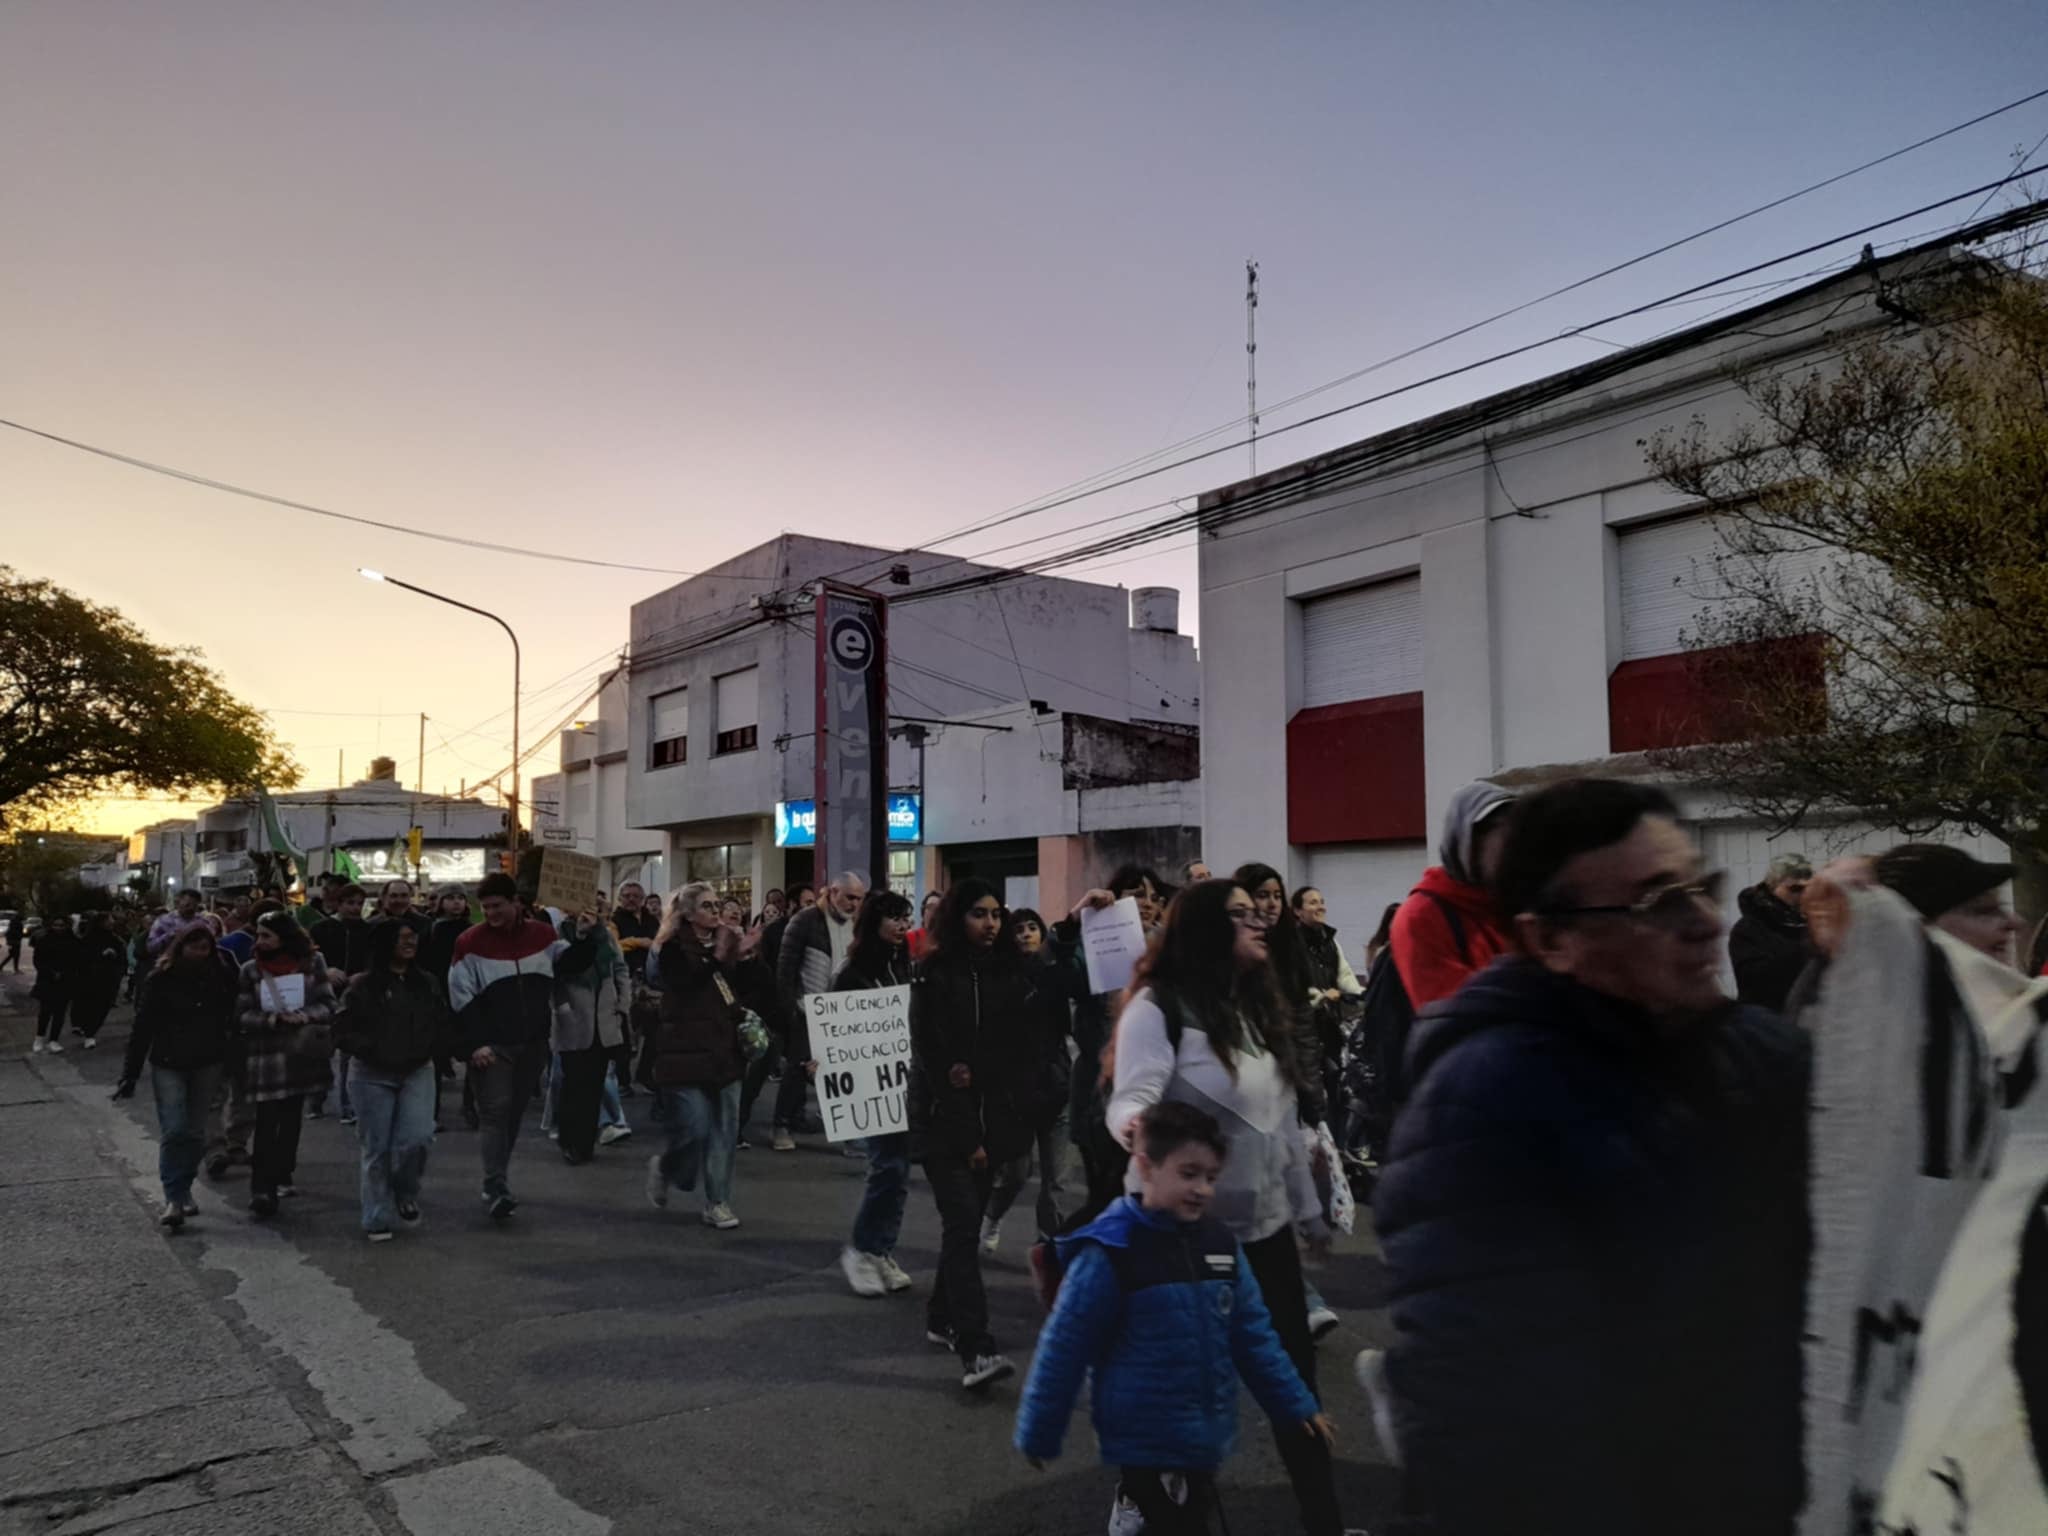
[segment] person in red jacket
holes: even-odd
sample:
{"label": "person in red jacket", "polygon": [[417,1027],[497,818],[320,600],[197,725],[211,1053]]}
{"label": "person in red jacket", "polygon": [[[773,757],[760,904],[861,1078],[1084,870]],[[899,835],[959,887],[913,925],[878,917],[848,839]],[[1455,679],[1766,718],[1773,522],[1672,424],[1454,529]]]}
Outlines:
{"label": "person in red jacket", "polygon": [[1394,918],[1391,933],[1393,963],[1414,1011],[1455,994],[1464,982],[1512,947],[1488,888],[1502,845],[1513,795],[1494,785],[1475,782],[1457,791],[1445,816],[1438,865],[1428,868]]}

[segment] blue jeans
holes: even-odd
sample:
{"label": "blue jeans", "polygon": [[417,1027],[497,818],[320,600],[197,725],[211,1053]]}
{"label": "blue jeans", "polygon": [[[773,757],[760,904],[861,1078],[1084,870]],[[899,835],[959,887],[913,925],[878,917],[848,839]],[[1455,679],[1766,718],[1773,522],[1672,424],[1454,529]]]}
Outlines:
{"label": "blue jeans", "polygon": [[706,1204],[728,1204],[731,1196],[741,1084],[737,1081],[718,1089],[694,1085],[658,1089],[666,1113],[667,1149],[661,1156],[661,1171],[672,1186],[687,1191],[695,1188],[701,1174]]}
{"label": "blue jeans", "polygon": [[431,1061],[402,1074],[382,1071],[354,1059],[349,1072],[350,1097],[357,1114],[361,1161],[360,1192],[363,1231],[391,1231],[395,1204],[416,1202],[428,1152],[434,1138],[434,1069]]}
{"label": "blue jeans", "polygon": [[624,1112],[615,1063],[607,1066],[600,1104],[599,1129],[628,1125]]}
{"label": "blue jeans", "polygon": [[859,1253],[877,1256],[892,1254],[900,1235],[908,1194],[911,1162],[907,1132],[868,1138],[865,1143],[869,1164],[865,1190],[853,1227],[852,1245]]}
{"label": "blue jeans", "polygon": [[177,1069],[153,1066],[152,1082],[160,1131],[159,1170],[165,1201],[187,1201],[204,1152],[206,1119],[223,1069],[217,1064],[193,1069]]}

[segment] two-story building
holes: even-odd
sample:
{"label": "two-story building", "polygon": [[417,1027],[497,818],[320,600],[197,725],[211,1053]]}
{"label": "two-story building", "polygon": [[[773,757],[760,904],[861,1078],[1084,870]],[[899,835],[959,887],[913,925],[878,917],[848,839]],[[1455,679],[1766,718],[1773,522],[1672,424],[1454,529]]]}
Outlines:
{"label": "two-story building", "polygon": [[[1883,285],[1951,255],[1925,252],[1865,265],[1729,315],[1204,495],[1200,558],[1203,647],[1204,851],[1214,869],[1259,858],[1325,890],[1333,920],[1355,950],[1429,862],[1444,806],[1458,785],[1480,778],[1525,785],[1576,772],[1649,776],[1676,790],[1714,862],[1741,884],[1757,881],[1774,853],[1882,848],[1902,838],[1864,825],[1817,826],[1780,836],[1735,814],[1712,786],[1691,781],[1658,751],[1699,742],[1714,701],[1695,696],[1709,670],[1686,664],[1687,641],[1703,612],[1727,594],[1715,564],[1722,545],[1714,523],[1651,473],[1644,443],[1664,427],[1724,433],[1750,410],[1731,369],[1825,370],[1849,340],[1896,323]],[[2001,857],[1985,839],[1951,838]]]}

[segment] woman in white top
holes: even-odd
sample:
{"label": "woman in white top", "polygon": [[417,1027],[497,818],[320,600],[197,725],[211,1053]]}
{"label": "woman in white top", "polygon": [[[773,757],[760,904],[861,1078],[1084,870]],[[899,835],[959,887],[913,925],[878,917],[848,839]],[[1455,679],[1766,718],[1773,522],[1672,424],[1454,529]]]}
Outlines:
{"label": "woman in white top", "polygon": [[[1304,1144],[1297,1105],[1299,1086],[1290,1012],[1279,996],[1267,954],[1267,927],[1245,890],[1229,881],[1211,880],[1184,889],[1169,908],[1163,933],[1136,973],[1116,1030],[1108,1128],[1127,1148],[1140,1113],[1164,1100],[1195,1104],[1216,1118],[1230,1145],[1210,1210],[1237,1235],[1287,1353],[1311,1389],[1316,1390],[1315,1353],[1309,1331],[1296,1227],[1318,1248],[1329,1241]],[[1294,1424],[1273,1425],[1309,1536],[1332,1536],[1342,1530],[1328,1448]]]}

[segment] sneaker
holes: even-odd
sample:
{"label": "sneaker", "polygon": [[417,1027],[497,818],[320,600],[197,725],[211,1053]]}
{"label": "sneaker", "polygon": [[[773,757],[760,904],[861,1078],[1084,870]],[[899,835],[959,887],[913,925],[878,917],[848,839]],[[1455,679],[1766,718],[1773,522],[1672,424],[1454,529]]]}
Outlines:
{"label": "sneaker", "polygon": [[985,1258],[993,1258],[1000,1245],[1000,1225],[994,1221],[984,1217],[980,1229],[979,1246],[981,1255]]}
{"label": "sneaker", "polygon": [[1107,1524],[1108,1536],[1141,1536],[1145,1528],[1144,1517],[1136,1503],[1120,1492],[1114,1500]]}
{"label": "sneaker", "polygon": [[740,1220],[726,1203],[720,1202],[707,1207],[701,1214],[701,1219],[704,1225],[721,1231],[735,1229],[741,1225]]}
{"label": "sneaker", "polygon": [[371,1243],[383,1243],[392,1241],[395,1235],[390,1229],[378,1229],[366,1232],[366,1240]]}
{"label": "sneaker", "polygon": [[417,1202],[405,1201],[398,1201],[395,1207],[395,1213],[401,1224],[408,1228],[418,1228],[423,1222],[423,1213]]}
{"label": "sneaker", "polygon": [[1007,1358],[999,1354],[978,1355],[963,1369],[962,1384],[964,1389],[975,1390],[984,1388],[1015,1373],[1015,1367]]}
{"label": "sneaker", "polygon": [[1383,1453],[1397,1468],[1404,1463],[1394,1421],[1392,1393],[1387,1376],[1385,1351],[1376,1349],[1360,1350],[1354,1361],[1354,1376],[1369,1401],[1372,1421]]}
{"label": "sneaker", "polygon": [[276,1194],[266,1193],[252,1194],[248,1208],[257,1219],[266,1219],[275,1215],[278,1209],[278,1200]]}
{"label": "sneaker", "polygon": [[181,1228],[185,1219],[185,1214],[180,1203],[176,1201],[165,1201],[159,1216],[159,1224],[168,1231],[175,1232]]}
{"label": "sneaker", "polygon": [[662,1166],[662,1155],[654,1154],[649,1157],[646,1166],[644,1190],[648,1202],[657,1208],[665,1209],[669,1201],[669,1183]]}
{"label": "sneaker", "polygon": [[1312,1340],[1319,1341],[1337,1328],[1340,1322],[1339,1315],[1331,1308],[1324,1306],[1309,1312],[1307,1320]]}
{"label": "sneaker", "polygon": [[790,1132],[785,1128],[777,1128],[773,1133],[772,1149],[776,1152],[793,1152],[796,1148],[796,1144]]}
{"label": "sneaker", "polygon": [[60,1040],[49,1039],[45,1045],[46,1051],[51,1054],[62,1054],[66,1051]]}
{"label": "sneaker", "polygon": [[557,1141],[559,1138],[558,1130],[551,1128],[545,1128],[545,1134],[547,1139],[551,1141]]}
{"label": "sneaker", "polygon": [[913,1289],[912,1277],[896,1263],[892,1255],[874,1256],[875,1266],[882,1278],[887,1291],[891,1293],[900,1293]]}
{"label": "sneaker", "polygon": [[561,1153],[563,1161],[570,1166],[581,1166],[589,1163],[593,1160],[592,1154],[575,1152],[565,1149]]}
{"label": "sneaker", "polygon": [[199,1206],[189,1196],[180,1202],[180,1208],[182,1215],[189,1218],[198,1216],[200,1212]]}
{"label": "sneaker", "polygon": [[96,1050],[97,1046],[97,1042],[96,1037],[90,1036],[83,1037],[82,1045],[84,1050],[91,1051]]}
{"label": "sneaker", "polygon": [[505,1222],[517,1211],[518,1202],[508,1191],[494,1196],[487,1193],[483,1196],[489,1218],[495,1222]]}
{"label": "sneaker", "polygon": [[276,1195],[281,1199],[297,1198],[299,1191],[294,1183],[287,1181],[281,1183],[277,1186]]}
{"label": "sneaker", "polygon": [[741,1151],[753,1150],[753,1145],[750,1141],[744,1134],[740,1134],[736,1140],[736,1150]]}
{"label": "sneaker", "polygon": [[953,1329],[928,1326],[926,1336],[928,1342],[935,1346],[951,1351],[957,1349],[957,1337]]}
{"label": "sneaker", "polygon": [[599,1145],[612,1145],[631,1137],[633,1133],[631,1126],[621,1124],[606,1127],[600,1130],[597,1138]]}
{"label": "sneaker", "polygon": [[309,1103],[305,1117],[310,1120],[326,1118],[326,1109],[324,1103]]}
{"label": "sneaker", "polygon": [[840,1266],[851,1289],[857,1296],[872,1298],[884,1296],[887,1288],[877,1259],[848,1245],[841,1253]]}
{"label": "sneaker", "polygon": [[339,1117],[339,1124],[346,1127],[352,1127],[358,1124],[358,1117],[351,1111],[344,1111]]}
{"label": "sneaker", "polygon": [[230,1158],[226,1153],[220,1153],[208,1158],[206,1165],[206,1172],[209,1177],[217,1181],[225,1177],[230,1169]]}
{"label": "sneaker", "polygon": [[41,1036],[37,1036],[32,1040],[31,1054],[40,1054],[44,1052],[45,1046],[45,1041]]}

